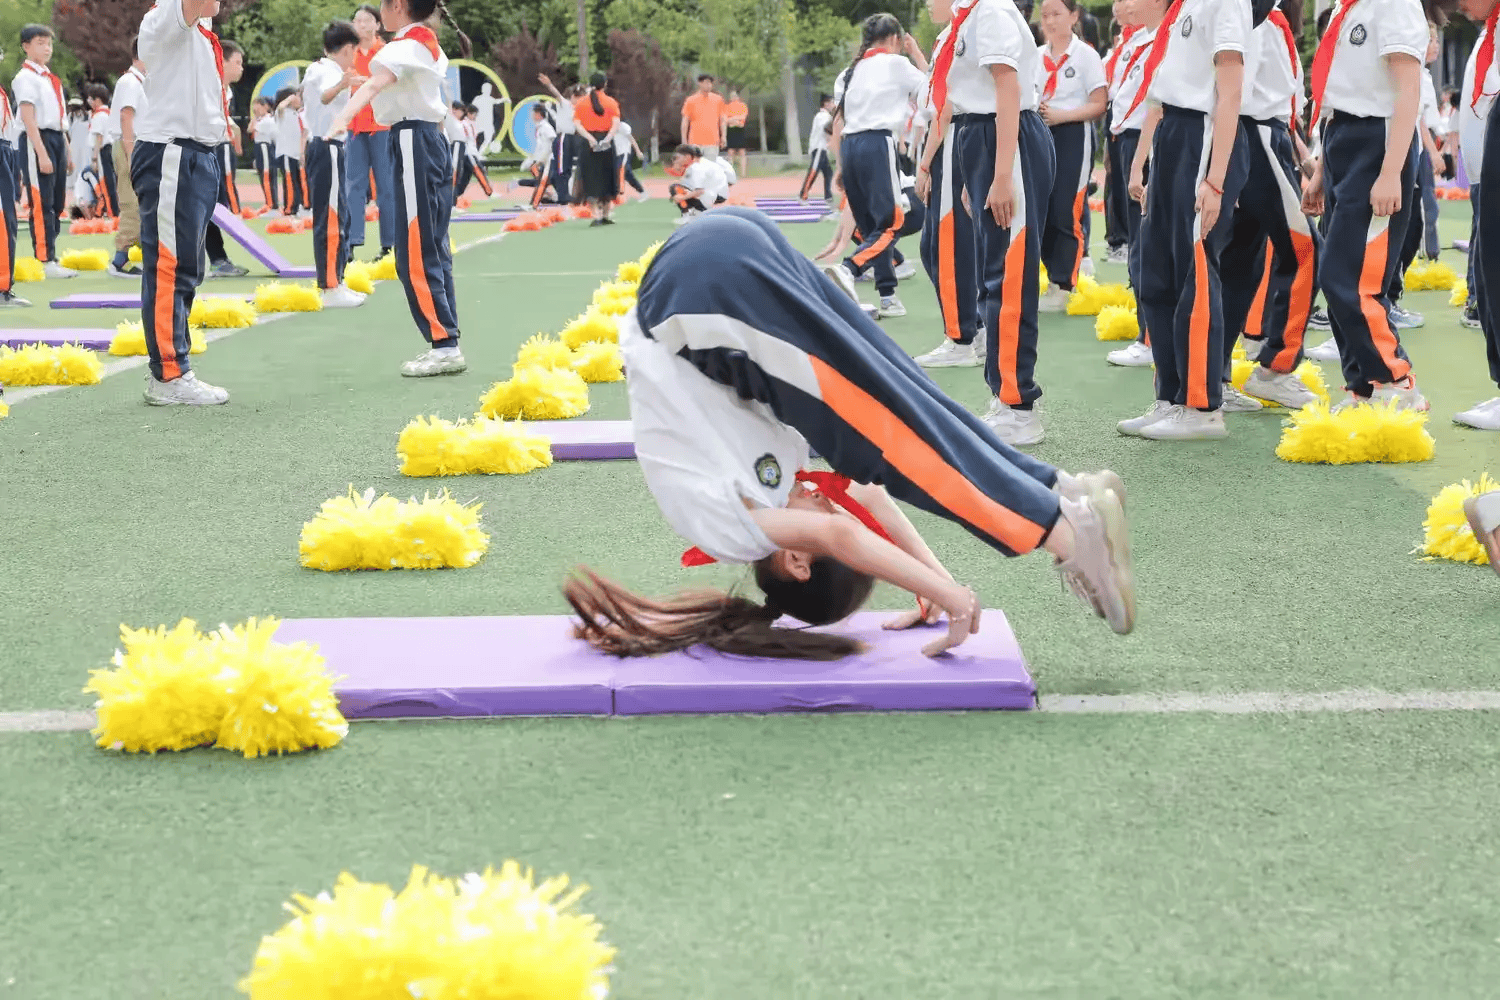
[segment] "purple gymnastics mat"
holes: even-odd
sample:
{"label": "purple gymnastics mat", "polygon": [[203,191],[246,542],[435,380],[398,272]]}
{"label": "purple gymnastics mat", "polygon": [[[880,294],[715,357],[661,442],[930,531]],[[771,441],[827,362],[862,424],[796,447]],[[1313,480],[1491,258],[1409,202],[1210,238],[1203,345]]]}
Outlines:
{"label": "purple gymnastics mat", "polygon": [[462,222],[496,222],[507,221],[521,215],[523,210],[518,208],[514,210],[503,210],[480,213],[454,214],[450,221],[455,223]]}
{"label": "purple gymnastics mat", "polygon": [[[73,309],[118,308],[133,310],[139,310],[141,306],[140,291],[131,292],[105,293],[76,293],[52,300],[49,306],[54,309]],[[253,294],[197,296],[203,298],[236,298],[247,301],[253,299]]]}
{"label": "purple gymnastics mat", "polygon": [[228,234],[257,260],[274,274],[283,278],[310,278],[316,275],[313,267],[292,265],[262,237],[247,226],[239,216],[221,204],[216,206],[212,217],[215,224]]}
{"label": "purple gymnastics mat", "polygon": [[527,423],[527,428],[550,439],[553,457],[557,461],[579,460],[583,461],[635,459],[632,425],[628,420],[611,421],[603,420],[559,420],[555,421],[535,421]]}
{"label": "purple gymnastics mat", "polygon": [[58,328],[32,331],[34,335],[23,337],[15,337],[16,330],[7,331],[11,335],[0,339],[0,346],[16,348],[34,344],[57,346],[72,344],[88,350],[107,351],[116,331],[105,329],[73,328]]}
{"label": "purple gymnastics mat", "polygon": [[761,713],[791,711],[1025,710],[1034,707],[1036,690],[1004,614],[987,610],[983,631],[950,655],[934,659],[921,655],[921,646],[936,635],[935,628],[888,633],[879,626],[894,612],[863,612],[829,630],[862,638],[870,650],[831,664],[730,657],[701,648],[647,659],[620,660],[598,652],[572,636],[571,620],[564,616],[447,618],[291,619],[282,622],[277,641],[317,644],[330,672],[343,678],[335,685],[342,712],[351,719],[465,716]]}

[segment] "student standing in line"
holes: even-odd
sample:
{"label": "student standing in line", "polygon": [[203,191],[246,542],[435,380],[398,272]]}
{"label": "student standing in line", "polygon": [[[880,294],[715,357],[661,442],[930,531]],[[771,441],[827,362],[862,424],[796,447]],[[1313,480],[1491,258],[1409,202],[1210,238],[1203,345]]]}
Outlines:
{"label": "student standing in line", "polygon": [[1039,113],[1051,132],[1055,154],[1055,169],[1042,237],[1042,263],[1047,267],[1051,288],[1040,298],[1039,311],[1063,312],[1081,274],[1092,274],[1092,263],[1086,253],[1091,220],[1088,197],[1094,166],[1094,122],[1105,113],[1109,85],[1100,55],[1077,35],[1080,6],[1076,0],[1044,0],[1040,8],[1044,44],[1038,48],[1037,86],[1040,96]]}
{"label": "student standing in line", "polygon": [[747,168],[746,127],[748,119],[748,107],[741,99],[737,88],[731,88],[724,111],[725,117],[725,147],[727,158],[733,166],[737,164],[737,176],[745,176]]}
{"label": "student standing in line", "polygon": [[681,123],[682,143],[698,146],[704,158],[711,161],[717,159],[719,152],[725,145],[727,125],[724,99],[714,90],[715,78],[705,72],[697,78],[697,90],[683,102]]}
{"label": "student standing in line", "polygon": [[1253,25],[1250,0],[1174,0],[1156,33],[1134,103],[1152,103],[1132,169],[1132,190],[1138,190],[1148,157],[1151,164],[1150,186],[1144,197],[1142,239],[1151,250],[1151,265],[1141,268],[1138,307],[1151,333],[1156,375],[1156,400],[1143,416],[1120,422],[1119,433],[1157,440],[1194,440],[1226,437],[1221,396],[1224,325],[1220,281],[1220,254],[1229,234],[1233,209],[1248,172],[1246,142],[1239,120],[1245,74],[1245,55]]}
{"label": "student standing in line", "polygon": [[114,241],[115,253],[106,271],[111,277],[140,279],[142,269],[129,261],[129,251],[139,240],[141,221],[139,202],[131,180],[131,156],[136,138],[136,125],[146,109],[145,88],[145,67],[139,58],[138,37],[131,40],[132,65],[118,79],[110,101],[108,136],[112,150],[113,169],[116,175],[120,209]]}
{"label": "student standing in line", "polygon": [[[378,208],[378,229],[380,252],[369,259],[373,263],[390,253],[398,234],[395,193],[392,187],[393,153],[388,129],[376,122],[372,111],[367,107],[352,121],[346,145],[347,199],[350,207],[349,248],[350,258],[364,245],[366,237],[366,206],[372,199]],[[350,20],[360,40],[354,63],[354,86],[360,86],[370,75],[371,61],[385,45],[380,36],[381,16],[377,5],[361,4]]]}
{"label": "student standing in line", "polygon": [[644,162],[644,155],[634,137],[632,127],[622,119],[617,122],[614,140],[617,166],[619,176],[618,189],[622,196],[627,184],[636,191],[636,201],[643,202],[649,199],[643,186],[632,169],[632,155],[638,157]]}
{"label": "student standing in line", "polygon": [[395,245],[396,266],[414,320],[430,349],[402,366],[402,376],[419,377],[458,374],[467,369],[461,350],[449,236],[452,201],[451,155],[441,129],[449,111],[442,96],[449,62],[427,22],[439,11],[448,16],[442,0],[384,0],[381,21],[393,39],[371,59],[371,74],[331,124],[325,138],[341,140],[354,116],[369,105],[378,123],[389,126],[394,157],[393,184],[397,210],[405,232]]}
{"label": "student standing in line", "polygon": [[117,184],[108,132],[111,112],[108,103],[110,96],[109,89],[100,84],[88,84],[85,88],[85,96],[90,112],[88,132],[90,142],[88,159],[96,175],[101,181],[103,190],[99,192],[102,213],[114,217],[119,215]]}
{"label": "student standing in line", "polygon": [[1335,9],[1318,49],[1312,72],[1313,122],[1322,129],[1322,156],[1304,192],[1304,210],[1322,217],[1324,245],[1319,262],[1320,283],[1340,355],[1349,398],[1339,406],[1377,402],[1422,411],[1430,407],[1412,377],[1412,368],[1391,317],[1387,290],[1399,264],[1401,242],[1412,215],[1417,163],[1416,129],[1423,57],[1428,43],[1427,23],[1420,0],[1354,0]]}
{"label": "student standing in line", "polygon": [[1105,117],[1106,212],[1108,221],[1106,236],[1108,248],[1105,258],[1107,263],[1128,265],[1128,247],[1129,233],[1126,215],[1132,203],[1128,191],[1129,161],[1121,163],[1118,139],[1111,127],[1114,119],[1114,107],[1118,99],[1125,72],[1129,66],[1129,54],[1137,49],[1138,43],[1133,41],[1141,29],[1134,8],[1134,0],[1113,0],[1112,15],[1117,31],[1115,42],[1105,60],[1105,75],[1108,82],[1109,105]]}
{"label": "student standing in line", "polygon": [[[541,205],[548,186],[554,182],[552,163],[557,136],[554,120],[544,101],[537,100],[532,107],[534,126],[532,152],[528,163],[523,164],[523,169],[529,169],[532,174],[534,187],[531,203],[533,210]],[[557,204],[567,204],[567,194],[559,185],[556,189]],[[527,183],[523,178],[522,185]]]}
{"label": "student standing in line", "polygon": [[[240,130],[232,115],[232,86],[242,78],[244,69],[244,52],[234,41],[221,41],[223,59],[224,93],[223,98],[229,130],[215,151],[220,161],[222,180],[216,203],[236,215],[240,215],[240,204],[236,178],[236,165],[242,146]],[[208,276],[212,278],[240,277],[249,273],[247,269],[232,262],[228,255],[222,231],[216,223],[210,221],[206,233],[206,248],[209,264]]]}
{"label": "student standing in line", "polygon": [[[1146,102],[1136,100],[1145,79],[1145,65],[1158,29],[1171,0],[1127,0],[1121,15],[1130,18],[1133,30],[1119,55],[1118,72],[1120,83],[1110,112],[1110,132],[1126,195],[1123,211],[1127,245],[1127,271],[1130,285],[1139,295],[1145,246],[1141,238],[1142,218],[1141,205],[1131,190],[1131,170],[1140,147],[1142,131],[1148,111]],[[1137,310],[1139,334],[1128,346],[1110,351],[1106,356],[1108,364],[1124,367],[1150,367],[1154,364],[1148,327],[1144,314]],[[1149,180],[1149,165],[1143,169],[1142,185]]]}
{"label": "student standing in line", "polygon": [[468,164],[470,177],[479,183],[481,190],[486,198],[493,196],[493,189],[480,155],[476,117],[478,112],[474,104],[465,105],[465,115],[462,123],[464,134],[464,156]]}
{"label": "student standing in line", "polygon": [[[1485,25],[1465,78],[1465,88],[1460,95],[1460,112],[1478,118],[1477,125],[1459,118],[1463,159],[1471,180],[1477,181],[1477,197],[1471,205],[1478,222],[1470,250],[1476,293],[1476,312],[1485,338],[1489,377],[1500,387],[1500,254],[1487,249],[1500,246],[1500,225],[1496,224],[1496,212],[1487,207],[1500,203],[1500,126],[1494,109],[1500,89],[1500,60],[1495,59],[1495,38],[1500,7],[1494,0],[1460,0],[1464,15]],[[1500,525],[1500,492],[1470,500],[1470,521],[1479,537],[1485,541],[1493,565],[1500,573],[1500,537],[1495,534]],[[1456,424],[1479,430],[1500,431],[1500,396],[1496,396],[1454,416]]]}
{"label": "student standing in line", "polygon": [[831,95],[819,94],[819,109],[814,115],[809,134],[808,148],[809,164],[799,194],[799,200],[808,201],[816,179],[821,173],[823,181],[823,201],[830,202],[834,199],[831,185],[833,174],[828,152],[828,144],[833,128],[833,114],[835,103]]}
{"label": "student standing in line", "polygon": [[275,115],[277,124],[276,149],[278,168],[282,184],[282,211],[284,216],[300,216],[307,206],[306,180],[301,157],[305,139],[300,110],[300,97],[297,88],[287,87],[278,92],[275,99],[276,106]]}
{"label": "student standing in line", "polygon": [[53,36],[51,28],[30,23],[21,29],[20,38],[24,61],[12,81],[12,89],[24,138],[18,151],[30,212],[30,226],[35,257],[44,264],[45,277],[53,279],[73,278],[77,272],[58,263],[56,243],[66,196],[67,179],[74,169],[64,130],[65,103],[61,81],[49,68],[53,50]]}
{"label": "student standing in line", "polygon": [[[1476,42],[1467,59],[1460,93],[1455,102],[1450,135],[1454,141],[1469,183],[1471,222],[1467,260],[1467,276],[1468,297],[1460,322],[1466,329],[1484,329],[1478,312],[1476,267],[1478,256],[1478,233],[1481,210],[1479,182],[1483,158],[1483,145],[1486,132],[1485,123],[1496,94],[1485,80],[1480,80],[1479,91],[1475,90],[1478,56],[1483,49],[1489,32],[1487,22],[1482,22]],[[1469,96],[1476,93],[1478,97],[1474,99]]]}
{"label": "student standing in line", "polygon": [[584,89],[580,84],[566,88],[566,92],[560,92],[545,74],[539,74],[538,79],[556,102],[554,127],[556,132],[552,154],[550,159],[552,172],[549,179],[557,191],[559,204],[570,204],[574,201],[573,180],[580,145],[584,142],[574,131],[574,105],[576,100],[583,95]]}
{"label": "student standing in line", "polygon": [[346,140],[326,138],[330,127],[349,100],[350,89],[357,76],[353,66],[359,38],[349,21],[332,21],[321,34],[324,57],[307,68],[302,85],[301,100],[308,123],[306,162],[313,226],[314,269],[324,308],[353,308],[364,304],[366,296],[349,288],[343,279],[350,252],[349,237],[351,209],[346,175]]}
{"label": "student standing in line", "polygon": [[255,167],[260,184],[266,210],[274,209],[279,206],[278,191],[276,179],[276,164],[275,145],[277,126],[272,111],[270,101],[262,97],[253,101],[251,130],[255,148]]}
{"label": "student standing in line", "polygon": [[0,87],[0,224],[0,277],[0,308],[22,308],[31,306],[29,300],[14,294],[14,276],[18,228],[16,205],[18,200],[17,179],[19,174],[14,138],[17,134],[17,124],[12,114],[8,95]]}
{"label": "student standing in line", "polygon": [[138,136],[130,155],[130,180],[140,201],[142,266],[142,320],[150,367],[145,390],[146,401],[153,405],[218,405],[228,401],[228,392],[198,380],[189,363],[190,346],[188,320],[196,290],[204,278],[205,235],[221,183],[222,166],[214,151],[226,134],[228,123],[221,43],[210,27],[220,5],[218,0],[164,0],[145,13],[139,31],[139,56],[148,69],[145,83],[146,109],[137,119]]}

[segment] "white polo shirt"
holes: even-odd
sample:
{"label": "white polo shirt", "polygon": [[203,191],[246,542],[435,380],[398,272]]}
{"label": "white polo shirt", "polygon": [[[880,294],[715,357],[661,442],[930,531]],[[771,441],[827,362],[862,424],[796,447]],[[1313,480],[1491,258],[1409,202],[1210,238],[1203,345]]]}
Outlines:
{"label": "white polo shirt", "polygon": [[1414,58],[1421,64],[1430,39],[1421,0],[1353,0],[1341,25],[1323,96],[1322,114],[1325,118],[1336,112],[1362,117],[1389,118],[1395,111],[1396,89],[1386,64],[1387,57],[1400,54]]}
{"label": "white polo shirt", "polygon": [[1423,66],[1419,81],[1419,99],[1418,124],[1437,134],[1440,140],[1444,132],[1444,127],[1438,108],[1435,86],[1430,71]]}
{"label": "white polo shirt", "polygon": [[122,139],[121,111],[128,107],[134,109],[133,124],[135,133],[138,138],[140,119],[146,108],[146,99],[144,87],[145,73],[133,66],[118,78],[111,98],[107,130],[107,141],[113,143]]}
{"label": "white polo shirt", "polygon": [[[928,79],[905,56],[884,52],[878,52],[866,55],[856,63],[852,75],[841,71],[835,83],[834,98],[836,103],[843,99],[844,135],[884,130],[896,135],[904,128],[910,112],[910,102],[920,99]],[[846,75],[848,79],[847,96],[845,90]]]}
{"label": "white polo shirt", "polygon": [[1476,107],[1473,103],[1477,53],[1486,33],[1482,25],[1480,33],[1469,55],[1454,114],[1457,124],[1461,156],[1471,186],[1479,183],[1483,162],[1483,148],[1486,136],[1486,124],[1492,107],[1500,90],[1500,58],[1491,62],[1483,87],[1483,92]]}
{"label": "white polo shirt", "polygon": [[307,126],[309,138],[324,138],[336,117],[348,103],[349,95],[347,88],[342,91],[327,105],[322,102],[322,95],[342,79],[344,72],[332,59],[325,57],[308,66],[300,89],[304,117]]}
{"label": "white polo shirt", "polygon": [[620,344],[630,376],[627,383],[637,460],[648,486],[669,526],[681,537],[723,563],[748,564],[774,554],[778,549],[750,516],[746,503],[756,508],[785,508],[797,473],[809,465],[810,449],[798,431],[780,422],[765,404],[740,399],[732,388],[714,382],[678,354],[672,345],[691,342],[687,326],[723,325],[727,331],[740,325],[720,316],[673,317],[648,337],[639,329],[634,308],[620,322]]}
{"label": "white polo shirt", "polygon": [[631,153],[632,127],[622,119],[617,122],[615,129],[614,142],[616,156],[627,156]]}
{"label": "white polo shirt", "polygon": [[92,155],[93,139],[97,135],[101,141],[101,146],[108,146],[111,141],[108,134],[108,130],[111,113],[110,108],[102,108],[93,112],[90,117],[88,130],[90,150]]}
{"label": "white polo shirt", "polygon": [[271,114],[266,114],[253,120],[251,128],[253,139],[258,144],[275,144],[277,137],[278,129],[275,117]]}
{"label": "white polo shirt", "polygon": [[63,130],[65,109],[54,83],[55,78],[49,69],[25,59],[12,81],[12,92],[17,105],[31,104],[35,112],[37,129]]}
{"label": "white polo shirt", "polygon": [[1299,54],[1293,50],[1289,53],[1285,35],[1279,26],[1268,20],[1253,30],[1251,44],[1254,54],[1254,74],[1246,77],[1249,82],[1241,109],[1241,115],[1260,121],[1278,119],[1285,122],[1290,120],[1295,106],[1299,111],[1303,93],[1302,70]]}
{"label": "white polo shirt", "polygon": [[301,158],[301,116],[296,109],[288,105],[281,108],[276,112],[275,118],[276,122],[275,155],[296,160]]}
{"label": "white polo shirt", "polygon": [[1071,39],[1058,69],[1055,91],[1050,99],[1041,98],[1049,76],[1045,61],[1050,55],[1050,47],[1047,43],[1037,47],[1037,65],[1035,78],[1039,102],[1044,101],[1057,111],[1070,111],[1085,105],[1094,90],[1108,87],[1103,61],[1096,51],[1075,34]]}
{"label": "white polo shirt", "polygon": [[222,79],[212,43],[205,32],[212,30],[209,19],[191,23],[184,21],[181,3],[164,3],[150,8],[142,19],[138,40],[139,60],[147,67],[144,89],[147,98],[145,111],[136,115],[137,140],[164,143],[180,138],[193,140],[212,147],[227,141]]}
{"label": "white polo shirt", "polygon": [[727,199],[730,182],[718,162],[701,157],[693,162],[685,169],[682,182],[689,191],[702,189],[704,193],[701,199],[705,205],[710,207],[721,197]]}
{"label": "white polo shirt", "polygon": [[389,126],[405,120],[441,123],[451,112],[442,95],[449,61],[439,47],[430,28],[423,24],[411,24],[400,30],[371,60],[372,67],[380,67],[394,74],[397,80],[375,96],[371,103],[377,124]]}
{"label": "white polo shirt", "polygon": [[809,153],[820,150],[827,150],[829,134],[826,130],[832,120],[832,115],[826,110],[820,107],[813,117],[809,137]]}
{"label": "white polo shirt", "polygon": [[955,21],[962,8],[973,8],[960,28],[947,81],[947,95],[954,114],[994,114],[996,110],[994,80],[990,66],[1007,65],[1016,71],[1020,93],[1020,111],[1035,110],[1037,106],[1036,76],[1039,59],[1029,25],[1011,0],[971,0],[955,4]]}
{"label": "white polo shirt", "polygon": [[1116,134],[1129,130],[1142,130],[1148,111],[1148,102],[1144,100],[1131,112],[1131,107],[1144,81],[1144,70],[1155,35],[1155,29],[1143,27],[1131,36],[1128,49],[1122,52],[1117,67],[1120,82],[1111,106],[1111,131]]}
{"label": "white polo shirt", "polygon": [[1171,33],[1162,60],[1151,81],[1147,101],[1212,115],[1216,105],[1215,57],[1222,52],[1238,52],[1244,57],[1246,77],[1256,72],[1249,49],[1252,26],[1251,0],[1186,0],[1170,29]]}
{"label": "white polo shirt", "polygon": [[544,164],[548,163],[552,153],[551,146],[557,135],[557,131],[545,118],[535,123],[532,151],[529,159],[533,162]]}

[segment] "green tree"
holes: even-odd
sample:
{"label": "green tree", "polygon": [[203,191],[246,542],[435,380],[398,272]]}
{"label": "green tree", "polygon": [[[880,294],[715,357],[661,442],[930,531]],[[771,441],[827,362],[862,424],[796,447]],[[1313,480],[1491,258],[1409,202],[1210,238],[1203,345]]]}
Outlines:
{"label": "green tree", "polygon": [[324,27],[332,20],[349,18],[357,4],[351,0],[260,0],[260,2],[233,13],[218,25],[219,34],[240,44],[245,49],[247,63],[269,67],[285,61],[298,59],[315,60],[321,57],[321,38]]}

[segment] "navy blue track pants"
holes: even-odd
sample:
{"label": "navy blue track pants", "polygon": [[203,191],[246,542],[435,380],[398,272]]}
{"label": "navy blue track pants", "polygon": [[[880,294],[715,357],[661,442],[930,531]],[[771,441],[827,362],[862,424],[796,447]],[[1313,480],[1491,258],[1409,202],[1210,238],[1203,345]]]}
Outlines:
{"label": "navy blue track pants", "polygon": [[313,224],[314,266],[318,287],[326,290],[335,288],[342,283],[349,255],[350,210],[347,197],[345,143],[321,138],[310,138],[307,145],[306,165]]}
{"label": "navy blue track pants", "polygon": [[979,296],[972,220],[961,204],[962,184],[961,160],[956,154],[955,131],[951,128],[933,157],[930,172],[931,184],[920,244],[921,260],[936,290],[945,336],[959,344],[972,344],[978,329]]}
{"label": "navy blue track pants", "polygon": [[395,244],[396,268],[405,290],[411,314],[424,338],[434,347],[457,347],[459,334],[449,235],[449,225],[453,204],[451,152],[438,124],[408,120],[397,123],[390,131],[394,165],[392,183],[395,190],[396,210],[400,225]]}

